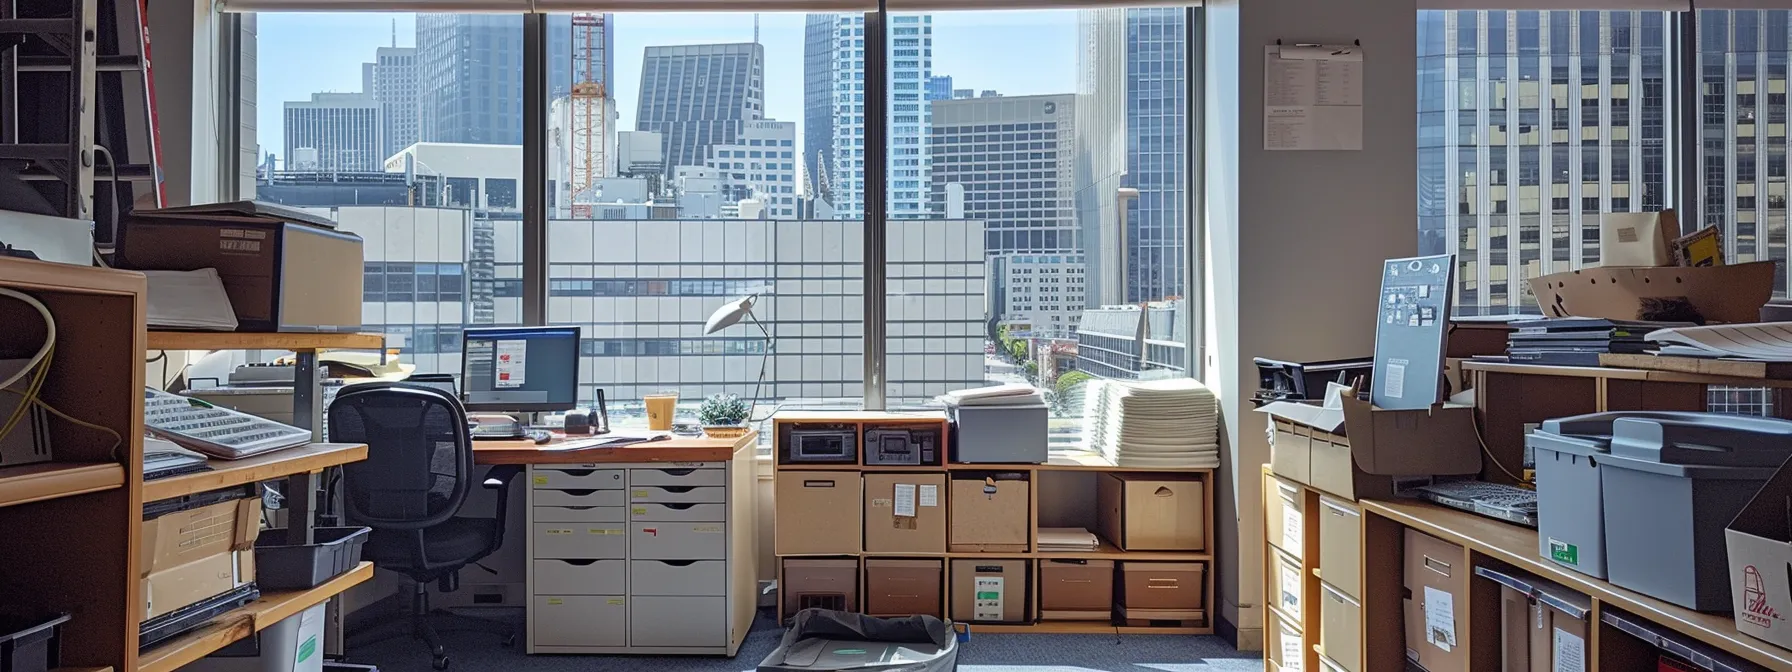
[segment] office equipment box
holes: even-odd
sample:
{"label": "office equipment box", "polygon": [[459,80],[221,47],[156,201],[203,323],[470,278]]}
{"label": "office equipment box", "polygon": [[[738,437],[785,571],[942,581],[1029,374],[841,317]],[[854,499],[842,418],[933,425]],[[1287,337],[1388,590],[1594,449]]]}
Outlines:
{"label": "office equipment box", "polygon": [[[946,509],[945,505],[946,475],[942,473],[880,473],[864,474],[864,548],[865,552],[942,553],[946,552]],[[832,530],[832,534],[841,534],[841,530]]]}
{"label": "office equipment box", "polygon": [[859,611],[858,560],[848,558],[788,558],[783,561],[783,577],[780,584],[782,618],[789,618],[804,609],[818,608],[845,611]]}
{"label": "office equipment box", "polygon": [[254,547],[260,529],[260,498],[243,496],[242,490],[192,496],[188,501],[172,500],[146,506],[141,535],[141,580],[144,599],[143,619],[153,619],[255,582]]}
{"label": "office equipment box", "polygon": [[943,605],[944,569],[942,561],[937,559],[903,559],[874,558],[865,560],[865,578],[864,611],[867,615],[894,617],[916,615],[943,617]]}
{"label": "office equipment box", "polygon": [[1404,584],[1407,594],[1404,610],[1407,657],[1427,670],[1469,670],[1469,662],[1467,646],[1469,573],[1466,566],[1467,554],[1464,548],[1408,528],[1404,534]]}
{"label": "office equipment box", "polygon": [[[1198,562],[1145,562],[1123,561],[1120,565],[1120,605],[1128,618],[1173,619],[1193,620],[1204,618],[1205,564]],[[1160,613],[1133,615],[1137,609]]]}
{"label": "office equipment box", "polygon": [[1198,476],[1164,473],[1109,473],[1098,476],[1098,532],[1117,547],[1129,551],[1154,550],[1174,550],[1195,551],[1204,550],[1206,544],[1205,501],[1203,495],[1204,480]]}
{"label": "office equipment box", "polygon": [[1521,574],[1504,572],[1482,566],[1474,568],[1477,577],[1495,582],[1501,586],[1502,672],[1554,672],[1561,669],[1573,669],[1576,662],[1585,660],[1591,655],[1588,645],[1591,605],[1589,598],[1552,582]]}
{"label": "office equipment box", "polygon": [[1114,604],[1115,562],[1110,560],[1058,559],[1041,559],[1040,602],[1043,620],[1106,620],[1111,618]]}
{"label": "office equipment box", "polygon": [[1022,559],[955,559],[951,561],[951,617],[954,621],[978,623],[1023,623],[1029,620],[1028,595],[1031,582],[1029,576],[1029,561]]}
{"label": "office equipment box", "polygon": [[775,530],[775,551],[780,555],[819,554],[858,554],[861,549],[862,510],[862,479],[857,471],[779,471],[776,475],[777,524]]}
{"label": "office equipment box", "polygon": [[1043,464],[1049,458],[1048,423],[1049,410],[1043,402],[1013,405],[947,405],[947,411],[952,424],[953,437],[950,443],[951,463],[1021,464]]}
{"label": "office equipment box", "polygon": [[1292,401],[1276,402],[1257,410],[1270,416],[1272,449],[1271,468],[1275,474],[1349,500],[1393,497],[1395,478],[1411,476],[1479,476],[1483,462],[1472,406],[1439,404],[1426,409],[1399,410],[1378,408],[1346,391],[1338,408]]}
{"label": "office equipment box", "polygon": [[950,498],[950,523],[949,544],[951,552],[1026,552],[1029,548],[1030,484],[1026,473],[952,472]]}
{"label": "office equipment box", "polygon": [[135,211],[121,229],[115,264],[126,269],[187,271],[216,268],[237,317],[240,331],[296,331],[351,332],[361,329],[364,267],[363,240],[356,234],[335,230],[331,221],[277,205],[235,203]]}

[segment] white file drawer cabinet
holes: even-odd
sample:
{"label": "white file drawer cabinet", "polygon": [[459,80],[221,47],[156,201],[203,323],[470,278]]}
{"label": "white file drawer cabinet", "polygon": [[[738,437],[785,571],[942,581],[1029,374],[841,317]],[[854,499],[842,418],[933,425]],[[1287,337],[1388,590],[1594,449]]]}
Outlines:
{"label": "white file drawer cabinet", "polygon": [[593,560],[585,559],[537,559],[533,561],[534,575],[533,593],[539,595],[624,595],[627,591],[627,561],[620,559]]}
{"label": "white file drawer cabinet", "polygon": [[549,467],[533,467],[531,475],[531,487],[536,488],[559,489],[624,489],[625,471],[617,469],[605,469],[583,468],[572,465]]}
{"label": "white file drawer cabinet", "polygon": [[575,507],[537,506],[533,508],[534,521],[538,523],[583,522],[616,523],[626,522],[626,507]]}
{"label": "white file drawer cabinet", "polygon": [[627,538],[632,560],[726,560],[727,536],[723,523],[635,522],[629,525],[630,532]]}
{"label": "white file drawer cabinet", "polygon": [[728,609],[726,597],[639,597],[631,599],[629,614],[629,637],[631,647],[725,647],[728,639],[727,623]]}
{"label": "white file drawer cabinet", "polygon": [[602,490],[586,489],[558,490],[537,488],[533,492],[532,504],[538,506],[592,507],[597,506],[623,507],[628,504],[627,490],[617,489]]}
{"label": "white file drawer cabinet", "polygon": [[630,505],[630,520],[637,522],[721,522],[726,520],[726,504],[719,503],[667,504],[635,502]]}
{"label": "white file drawer cabinet", "polygon": [[629,617],[628,600],[621,596],[580,596],[538,595],[533,600],[534,610],[529,622],[535,646],[626,646]]}
{"label": "white file drawer cabinet", "polygon": [[533,523],[533,557],[540,559],[627,559],[628,539],[627,531],[624,525],[612,523]]}
{"label": "white file drawer cabinet", "polygon": [[629,470],[629,487],[648,486],[724,486],[726,481],[725,470],[716,465],[714,467],[696,468],[637,468]]}
{"label": "white file drawer cabinet", "polygon": [[629,594],[638,596],[725,596],[727,587],[727,562],[722,560],[685,561],[667,560],[633,560],[630,565],[629,582]]}
{"label": "white file drawer cabinet", "polygon": [[721,503],[726,501],[726,487],[688,486],[651,486],[631,485],[629,492],[631,502],[666,503]]}

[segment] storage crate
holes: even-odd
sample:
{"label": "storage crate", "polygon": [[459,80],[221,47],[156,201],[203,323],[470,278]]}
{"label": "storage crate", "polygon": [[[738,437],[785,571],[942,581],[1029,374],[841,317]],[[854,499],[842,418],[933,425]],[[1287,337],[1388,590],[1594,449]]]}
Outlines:
{"label": "storage crate", "polygon": [[285,527],[263,530],[255,543],[257,582],[262,589],[284,590],[312,588],[354,568],[360,562],[363,546],[370,534],[370,527],[321,527],[314,530],[315,543],[307,545],[289,545]]}
{"label": "storage crate", "polygon": [[0,669],[9,672],[42,672],[60,667],[61,626],[72,618],[69,614],[59,614],[50,618],[28,617],[0,613]]}

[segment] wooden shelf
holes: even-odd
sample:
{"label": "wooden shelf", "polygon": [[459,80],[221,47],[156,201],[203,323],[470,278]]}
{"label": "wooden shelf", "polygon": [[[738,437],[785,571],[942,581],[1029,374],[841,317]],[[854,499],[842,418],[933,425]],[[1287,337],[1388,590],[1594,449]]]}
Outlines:
{"label": "wooden shelf", "polygon": [[381,349],[386,347],[383,334],[327,333],[280,333],[149,331],[147,345],[148,350],[247,350],[251,349],[301,351],[325,349]]}
{"label": "wooden shelf", "polygon": [[172,672],[234,642],[241,640],[370,579],[373,574],[372,562],[362,562],[355,569],[312,589],[295,591],[281,591],[265,593],[256,601],[220,616],[206,625],[140,653],[138,672]]}
{"label": "wooden shelf", "polygon": [[123,486],[125,478],[124,466],[116,463],[88,463],[48,462],[0,469],[0,507],[8,506],[115,489]]}
{"label": "wooden shelf", "polygon": [[1190,562],[1197,561],[1210,561],[1214,558],[1211,553],[1196,551],[1126,551],[1114,546],[1105,540],[1099,540],[1099,547],[1095,551],[1050,552],[1038,551],[1028,554],[1032,557],[1043,559],[1105,559],[1131,561]]}
{"label": "wooden shelf", "polygon": [[53,669],[49,672],[113,672],[113,668],[108,666],[106,667],[61,667]]}
{"label": "wooden shelf", "polygon": [[1076,454],[1059,453],[1052,455],[1046,464],[971,464],[921,465],[865,465],[838,463],[782,464],[775,466],[778,471],[842,471],[887,472],[975,471],[1001,471],[1006,472],[1027,471],[1159,472],[1196,474],[1212,472],[1210,468],[1162,467],[1122,467],[1113,465],[1100,456],[1092,453]]}
{"label": "wooden shelf", "polygon": [[362,460],[367,457],[367,446],[362,444],[316,443],[277,451],[238,460],[211,460],[207,463],[213,470],[148,481],[143,484],[143,501],[150,502],[165,500],[192,494],[263,481],[300,473],[316,472],[325,468]]}

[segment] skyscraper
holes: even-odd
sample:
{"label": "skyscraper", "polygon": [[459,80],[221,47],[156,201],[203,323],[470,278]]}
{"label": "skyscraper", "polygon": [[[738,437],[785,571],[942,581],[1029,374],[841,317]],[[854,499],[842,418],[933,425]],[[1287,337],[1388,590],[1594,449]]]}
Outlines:
{"label": "skyscraper", "polygon": [[1456,309],[1459,314],[1499,314],[1536,309],[1524,288],[1526,278],[1598,263],[1601,213],[1662,210],[1668,185],[1665,62],[1670,32],[1663,11],[1429,11],[1419,15],[1419,227],[1421,254],[1455,253],[1458,258]]}
{"label": "skyscraper", "polygon": [[285,154],[288,170],[314,170],[328,172],[377,171],[382,169],[385,156],[380,153],[378,107],[370,93],[312,93],[310,101],[288,101],[284,103],[283,120]]}
{"label": "skyscraper", "polygon": [[710,146],[735,143],[746,122],[764,118],[763,45],[753,43],[647,46],[643,62],[639,101],[636,111],[636,131],[660,131],[665,143],[666,173],[669,177],[678,166],[706,166]]}
{"label": "skyscraper", "polygon": [[837,15],[813,13],[806,15],[803,66],[804,97],[803,110],[802,179],[816,191],[810,195],[832,202],[831,195],[822,192],[824,185],[822,178],[823,172],[831,172],[834,153],[833,137],[835,112],[833,71],[835,56]]}
{"label": "skyscraper", "polygon": [[382,160],[419,141],[419,127],[421,120],[419,104],[419,88],[420,82],[416,48],[379,47],[372,70],[372,88],[367,91],[372,93],[379,107],[380,141]]}
{"label": "skyscraper", "polygon": [[1719,225],[1724,234],[1725,258],[1733,263],[1772,260],[1782,262],[1775,274],[1775,297],[1787,297],[1788,162],[1787,103],[1788,51],[1792,46],[1792,13],[1784,10],[1699,10],[1698,15],[1698,75],[1704,95],[1703,112],[1696,126],[1701,146],[1708,148],[1699,161],[1700,226]]}
{"label": "skyscraper", "polygon": [[1115,8],[1081,10],[1079,20],[1080,43],[1076,127],[1075,205],[1088,265],[1086,297],[1090,306],[1140,303],[1181,296],[1184,292],[1187,179],[1186,131],[1188,110],[1185,49],[1186,12],[1179,8]]}
{"label": "skyscraper", "polygon": [[945,214],[948,185],[957,184],[963,186],[963,218],[985,221],[987,253],[1062,253],[1079,251],[1074,202],[1075,95],[1063,94],[931,101],[932,119],[929,147],[932,159],[931,202],[935,214]]}
{"label": "skyscraper", "polygon": [[937,100],[950,100],[953,96],[953,78],[948,75],[928,77],[926,85],[926,100],[932,101]]}
{"label": "skyscraper", "polygon": [[[423,14],[416,16],[416,46],[420,79],[421,141],[520,145],[522,141],[523,39],[520,14]],[[549,100],[569,95],[571,73],[571,15],[551,14],[547,16]],[[613,66],[606,63],[603,69],[605,84],[613,82]],[[606,31],[614,31],[614,20],[606,14]],[[613,40],[613,32],[606,32],[605,40]]]}
{"label": "skyscraper", "polygon": [[722,189],[728,200],[760,199],[764,203],[766,219],[796,219],[798,212],[796,189],[797,161],[795,155],[796,123],[771,120],[747,121],[735,142],[711,145],[708,162],[722,177]]}
{"label": "skyscraper", "polygon": [[[890,15],[888,95],[887,212],[890,218],[922,218],[929,207],[931,162],[927,146],[932,112],[923,96],[932,65],[932,17],[928,15]],[[852,220],[864,218],[864,154],[865,128],[863,110],[865,98],[864,17],[857,14],[836,14],[833,88],[835,121],[833,130],[834,162],[830,175],[836,218]]]}

